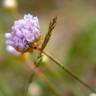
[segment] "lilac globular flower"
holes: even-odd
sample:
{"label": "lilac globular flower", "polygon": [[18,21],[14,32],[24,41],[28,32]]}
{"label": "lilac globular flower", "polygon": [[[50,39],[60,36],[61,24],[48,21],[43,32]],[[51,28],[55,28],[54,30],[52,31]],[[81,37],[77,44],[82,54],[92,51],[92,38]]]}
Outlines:
{"label": "lilac globular flower", "polygon": [[5,33],[5,37],[7,46],[7,50],[10,52],[15,54],[16,52],[16,55],[20,55],[21,54],[27,50],[28,52],[29,48],[30,50],[32,46],[34,46],[38,40],[38,39],[40,36],[40,29],[39,22],[37,17],[34,17],[30,14],[26,15],[25,14],[23,19],[20,19],[14,22],[14,24],[13,24],[11,33]]}

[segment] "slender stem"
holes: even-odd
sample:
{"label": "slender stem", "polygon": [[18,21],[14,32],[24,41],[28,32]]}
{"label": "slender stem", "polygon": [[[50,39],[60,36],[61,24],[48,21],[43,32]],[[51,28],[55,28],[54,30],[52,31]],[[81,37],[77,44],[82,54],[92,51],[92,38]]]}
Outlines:
{"label": "slender stem", "polygon": [[92,92],[95,93],[96,93],[96,90],[95,90],[88,85],[88,84],[83,81],[77,76],[74,74],[62,64],[60,63],[55,59],[47,53],[44,51],[40,49],[36,49],[38,50],[44,54],[48,57],[59,66],[68,74],[74,78],[74,79],[78,81],[88,89]]}
{"label": "slender stem", "polygon": [[27,60],[26,63],[28,66],[34,73],[36,75],[46,82],[48,86],[51,90],[56,96],[62,96],[60,92],[57,90],[56,86],[53,85],[47,78],[40,68],[36,66],[36,64],[31,62],[30,60]]}

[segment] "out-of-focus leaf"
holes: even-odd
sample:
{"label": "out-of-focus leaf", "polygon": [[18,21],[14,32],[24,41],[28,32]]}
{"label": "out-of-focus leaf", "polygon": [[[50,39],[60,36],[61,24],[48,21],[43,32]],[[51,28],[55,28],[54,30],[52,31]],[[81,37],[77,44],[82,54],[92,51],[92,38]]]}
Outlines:
{"label": "out-of-focus leaf", "polygon": [[10,88],[9,88],[2,75],[0,73],[0,91],[3,95],[4,96],[12,96],[12,92]]}
{"label": "out-of-focus leaf", "polygon": [[[95,52],[96,48],[96,21],[95,23],[91,23],[91,24],[85,27],[86,28],[82,30],[74,36],[74,40],[72,41],[72,45],[69,50],[69,53],[67,58],[66,67],[67,65],[69,69],[75,74],[79,76],[84,76],[86,74],[86,70],[90,65],[90,67],[95,66],[96,66],[95,63],[96,65],[96,50]],[[71,82],[73,82],[75,81],[70,78],[71,77],[66,76],[66,78],[69,84],[69,80]]]}

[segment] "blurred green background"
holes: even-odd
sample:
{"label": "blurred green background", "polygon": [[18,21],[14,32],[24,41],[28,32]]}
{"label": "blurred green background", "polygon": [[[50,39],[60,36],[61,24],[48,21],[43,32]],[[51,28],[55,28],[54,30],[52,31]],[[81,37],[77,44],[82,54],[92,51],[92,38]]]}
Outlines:
{"label": "blurred green background", "polygon": [[[25,14],[29,13],[35,16],[38,16],[40,24],[40,29],[43,35],[47,33],[49,21],[55,16],[59,17],[58,18],[55,30],[53,32],[49,43],[45,50],[55,58],[61,62],[62,63],[75,74],[93,88],[96,89],[96,0],[0,0],[0,96],[51,96],[55,96],[52,92],[48,87],[46,83],[36,76],[34,77],[33,81],[29,84],[28,85],[28,81],[32,72],[27,66],[22,58],[18,58],[7,52],[4,38],[4,34],[5,32],[9,32],[11,31],[11,27],[14,21],[20,18]],[[57,87],[58,91],[59,92],[64,96],[96,96],[96,94],[94,94],[73,78],[67,74],[58,66],[50,60],[45,56],[44,57],[43,63],[40,67],[44,72],[44,73],[51,82]],[[31,57],[34,57],[34,53],[33,56]],[[27,90],[28,87],[28,92]]]}

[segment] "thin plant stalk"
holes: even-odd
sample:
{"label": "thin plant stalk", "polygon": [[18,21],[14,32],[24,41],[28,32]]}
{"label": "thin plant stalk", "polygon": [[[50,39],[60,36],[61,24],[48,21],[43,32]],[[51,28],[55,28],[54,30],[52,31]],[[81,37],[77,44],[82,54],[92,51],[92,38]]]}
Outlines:
{"label": "thin plant stalk", "polygon": [[38,49],[36,50],[38,50],[42,53],[44,54],[54,62],[61,68],[68,74],[76,80],[78,81],[88,89],[92,92],[95,93],[96,93],[96,90],[95,90],[92,88],[86,83],[77,76],[74,74],[61,63],[51,56],[46,52],[44,50]]}
{"label": "thin plant stalk", "polygon": [[50,88],[52,92],[57,96],[62,96],[60,92],[57,90],[56,86],[53,85],[48,79],[39,67],[37,67],[35,63],[33,63],[29,60],[27,60],[26,63],[31,70],[32,70],[34,74],[46,82],[49,88],[49,90]]}

